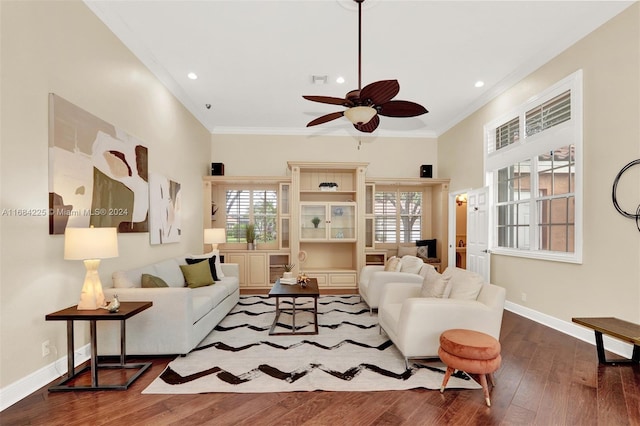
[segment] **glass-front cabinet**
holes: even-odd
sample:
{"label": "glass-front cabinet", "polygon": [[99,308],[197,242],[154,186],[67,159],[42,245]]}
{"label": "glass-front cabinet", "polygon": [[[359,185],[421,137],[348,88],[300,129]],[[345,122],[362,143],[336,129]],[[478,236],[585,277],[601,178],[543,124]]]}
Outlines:
{"label": "glass-front cabinet", "polygon": [[300,241],[317,241],[352,242],[356,240],[357,232],[357,216],[356,203],[350,202],[330,202],[326,203],[318,202],[300,202]]}

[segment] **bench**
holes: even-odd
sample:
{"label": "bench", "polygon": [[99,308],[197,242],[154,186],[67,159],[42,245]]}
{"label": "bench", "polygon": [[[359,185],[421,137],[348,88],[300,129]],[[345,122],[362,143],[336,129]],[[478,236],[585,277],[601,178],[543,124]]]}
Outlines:
{"label": "bench", "polygon": [[[640,325],[612,317],[593,317],[589,318],[572,318],[573,322],[594,330],[595,335],[598,358],[600,364],[612,365],[634,363],[640,363]],[[603,334],[605,334],[629,343],[633,344],[632,359],[619,359],[607,360],[605,356],[605,351],[603,343]]]}

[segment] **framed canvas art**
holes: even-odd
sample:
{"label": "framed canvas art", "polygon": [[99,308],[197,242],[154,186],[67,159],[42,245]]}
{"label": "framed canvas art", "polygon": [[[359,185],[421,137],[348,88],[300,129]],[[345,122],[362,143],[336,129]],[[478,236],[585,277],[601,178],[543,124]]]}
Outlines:
{"label": "framed canvas art", "polygon": [[157,173],[150,173],[149,177],[150,199],[150,244],[159,244],[179,242],[181,234],[181,185]]}
{"label": "framed canvas art", "polygon": [[147,148],[138,139],[54,94],[49,94],[49,234],[63,234],[66,227],[116,227],[119,232],[149,232],[149,197]]}

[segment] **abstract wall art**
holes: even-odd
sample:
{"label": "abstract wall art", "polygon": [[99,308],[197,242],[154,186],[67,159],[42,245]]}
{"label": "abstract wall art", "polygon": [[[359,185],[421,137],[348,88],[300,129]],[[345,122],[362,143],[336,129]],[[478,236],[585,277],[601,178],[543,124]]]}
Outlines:
{"label": "abstract wall art", "polygon": [[117,227],[119,232],[149,232],[149,197],[147,148],[136,138],[56,95],[49,94],[49,234],[63,234],[66,227]]}
{"label": "abstract wall art", "polygon": [[181,234],[181,185],[157,173],[150,173],[149,177],[150,199],[150,244],[159,244],[179,242]]}

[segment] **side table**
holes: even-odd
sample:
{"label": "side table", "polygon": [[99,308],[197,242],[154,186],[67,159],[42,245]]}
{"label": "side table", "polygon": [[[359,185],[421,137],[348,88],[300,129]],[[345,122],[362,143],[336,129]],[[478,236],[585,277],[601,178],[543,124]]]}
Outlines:
{"label": "side table", "polygon": [[[49,391],[94,390],[125,390],[145,371],[151,366],[151,362],[126,364],[126,339],[125,320],[151,307],[153,302],[121,302],[118,312],[112,313],[105,309],[89,310],[78,310],[77,305],[46,315],[44,320],[51,321],[67,321],[67,346],[68,368],[67,377],[57,384],[49,388]],[[96,321],[121,321],[121,340],[120,363],[98,364]],[[83,368],[76,372],[74,356],[74,321],[90,321],[91,357],[90,365]],[[116,369],[137,369],[138,371],[123,384],[107,385],[100,385],[98,379],[98,372],[99,368]],[[89,369],[91,370],[91,386],[73,386],[67,385],[70,381]]]}

